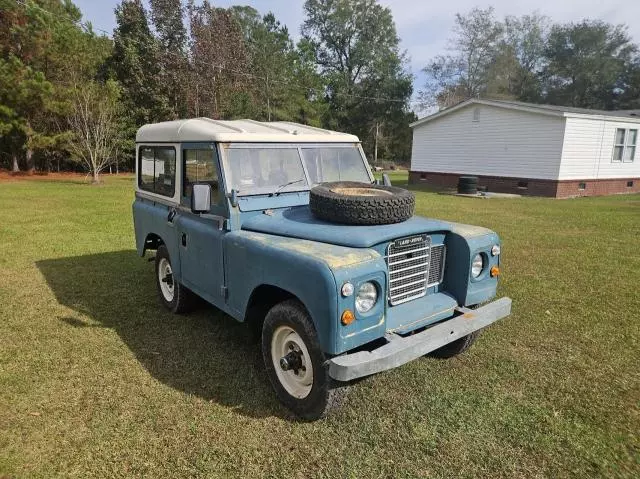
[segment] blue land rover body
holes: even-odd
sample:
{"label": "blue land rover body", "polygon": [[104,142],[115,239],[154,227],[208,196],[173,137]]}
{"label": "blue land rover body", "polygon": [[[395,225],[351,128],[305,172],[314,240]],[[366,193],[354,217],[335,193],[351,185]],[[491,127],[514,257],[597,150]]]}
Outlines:
{"label": "blue land rover body", "polygon": [[[324,181],[349,180],[372,184],[374,180],[357,137],[286,122],[221,121],[199,118],[143,126],[138,132],[136,190],[133,212],[137,250],[142,257],[147,250],[157,250],[156,275],[161,301],[176,312],[187,295],[198,295],[233,317],[258,329],[277,305],[286,304],[274,313],[274,339],[279,333],[283,340],[263,338],[263,349],[271,349],[276,391],[283,402],[304,418],[320,417],[325,412],[308,414],[302,404],[313,389],[315,381],[343,382],[389,369],[472,337],[481,329],[510,313],[511,301],[507,297],[489,303],[495,297],[500,263],[500,241],[496,234],[488,229],[415,216],[393,225],[344,225],[316,218],[309,208],[310,188]],[[306,315],[312,326],[301,328],[294,323],[277,330],[277,317],[286,323],[286,315]],[[367,307],[360,308],[360,291],[370,290]],[[313,365],[305,354],[322,358]],[[313,377],[300,380],[313,367]],[[282,347],[283,357],[275,357]]]}

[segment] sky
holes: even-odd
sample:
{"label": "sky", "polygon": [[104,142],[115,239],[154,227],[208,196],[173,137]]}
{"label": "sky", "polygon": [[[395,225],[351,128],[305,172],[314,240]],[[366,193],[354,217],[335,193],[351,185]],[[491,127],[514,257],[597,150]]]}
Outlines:
{"label": "sky", "polygon": [[[494,0],[488,4],[470,0],[439,1],[417,0],[378,0],[391,9],[402,46],[410,59],[410,69],[415,76],[413,89],[417,92],[425,81],[421,71],[431,58],[446,51],[456,13],[465,13],[477,6],[483,8],[493,5],[498,19],[508,15],[520,16],[536,11],[551,18],[553,22],[575,22],[586,18],[603,20],[615,24],[625,23],[629,25],[629,32],[636,43],[640,43],[640,0]],[[249,4],[263,14],[272,11],[280,22],[286,25],[294,39],[299,38],[301,25],[303,21],[303,0],[209,0],[217,7],[227,7],[234,4]],[[120,0],[73,0],[83,13],[85,21],[90,21],[96,29],[112,31],[115,25],[114,9]]]}

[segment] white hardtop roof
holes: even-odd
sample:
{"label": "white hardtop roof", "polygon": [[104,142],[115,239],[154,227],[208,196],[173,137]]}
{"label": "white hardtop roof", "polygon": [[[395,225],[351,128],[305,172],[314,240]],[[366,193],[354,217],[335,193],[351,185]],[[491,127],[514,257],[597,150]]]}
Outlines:
{"label": "white hardtop roof", "polygon": [[154,142],[258,142],[286,142],[290,143],[311,142],[315,143],[326,142],[360,142],[357,136],[285,121],[271,122],[263,122],[245,119],[241,120],[215,120],[205,117],[163,122],[144,125],[138,130],[135,141],[139,143]]}

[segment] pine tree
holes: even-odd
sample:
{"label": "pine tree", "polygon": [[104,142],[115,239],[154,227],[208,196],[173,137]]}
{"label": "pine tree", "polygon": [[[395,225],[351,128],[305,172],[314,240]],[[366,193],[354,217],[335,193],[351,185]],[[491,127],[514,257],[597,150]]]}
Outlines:
{"label": "pine tree", "polygon": [[[12,159],[12,169],[17,171],[19,163],[18,158],[24,156],[28,172],[33,172],[36,167],[36,155],[41,152],[45,158],[48,151],[61,148],[63,142],[68,136],[68,132],[59,127],[64,108],[64,84],[66,65],[73,63],[64,57],[62,46],[84,35],[75,23],[82,17],[79,11],[72,3],[51,0],[29,1],[22,3],[0,0],[0,46],[2,55],[0,59],[0,132],[6,137],[3,142]],[[84,57],[76,51],[73,58],[75,63],[82,62]]]}
{"label": "pine tree", "polygon": [[187,35],[183,20],[184,11],[180,0],[151,0],[151,16],[159,44],[160,75],[163,94],[167,98],[173,117],[183,117],[187,115],[186,88],[187,63],[186,52]]}
{"label": "pine tree", "polygon": [[140,0],[124,0],[115,9],[117,25],[114,31],[114,44],[113,53],[107,63],[108,69],[112,75],[119,83],[122,89],[122,103],[129,116],[128,128],[132,131],[132,137],[136,129],[144,124],[166,120],[170,118],[171,114],[167,99],[163,94],[160,84],[160,58],[158,42],[151,33],[147,19],[147,14]]}
{"label": "pine tree", "polygon": [[190,23],[190,50],[191,72],[189,85],[190,95],[189,102],[190,114],[197,116],[209,116],[213,118],[233,118],[237,116],[245,116],[253,103],[247,87],[251,84],[248,58],[241,27],[230,10],[212,7],[206,0],[198,7],[191,0],[187,7]]}

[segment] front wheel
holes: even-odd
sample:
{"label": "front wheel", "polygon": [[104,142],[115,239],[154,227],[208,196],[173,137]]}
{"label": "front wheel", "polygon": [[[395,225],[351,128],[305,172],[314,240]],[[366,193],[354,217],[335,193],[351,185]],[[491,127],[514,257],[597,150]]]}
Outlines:
{"label": "front wheel", "polygon": [[480,330],[479,330],[472,333],[450,343],[428,354],[439,359],[447,359],[459,355],[471,347],[480,334]]}
{"label": "front wheel", "polygon": [[274,306],[267,315],[263,324],[262,339],[262,353],[267,374],[279,400],[296,415],[305,420],[317,420],[327,415],[331,409],[338,406],[343,398],[345,389],[331,379],[324,364],[326,358],[319,344],[314,326],[305,308],[296,300],[288,300]]}

